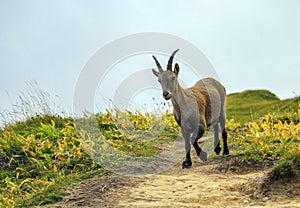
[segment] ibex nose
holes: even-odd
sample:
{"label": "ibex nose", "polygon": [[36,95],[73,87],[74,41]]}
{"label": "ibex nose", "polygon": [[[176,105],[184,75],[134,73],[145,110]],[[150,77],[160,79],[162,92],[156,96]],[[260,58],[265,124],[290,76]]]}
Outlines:
{"label": "ibex nose", "polygon": [[167,97],[169,93],[167,91],[163,91],[163,96],[166,97]]}
{"label": "ibex nose", "polygon": [[170,93],[167,91],[163,91],[163,97],[166,99],[170,99]]}

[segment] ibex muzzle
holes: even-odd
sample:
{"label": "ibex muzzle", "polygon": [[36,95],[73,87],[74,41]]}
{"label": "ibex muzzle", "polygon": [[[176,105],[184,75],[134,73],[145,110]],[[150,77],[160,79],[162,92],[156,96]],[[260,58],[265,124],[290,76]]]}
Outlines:
{"label": "ibex muzzle", "polygon": [[171,97],[171,93],[170,93],[167,91],[163,91],[163,96],[165,100],[169,100]]}

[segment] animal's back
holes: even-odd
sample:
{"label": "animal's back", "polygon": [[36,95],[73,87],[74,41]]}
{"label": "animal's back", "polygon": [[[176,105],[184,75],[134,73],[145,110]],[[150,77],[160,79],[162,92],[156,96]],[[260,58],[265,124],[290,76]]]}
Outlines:
{"label": "animal's back", "polygon": [[196,86],[202,88],[206,88],[210,93],[216,90],[219,95],[221,99],[222,100],[224,101],[226,97],[226,91],[224,87],[221,83],[216,80],[212,78],[205,78],[203,79],[198,81],[194,86]]}
{"label": "animal's back", "polygon": [[207,125],[208,126],[218,121],[220,116],[223,114],[225,114],[224,109],[225,105],[226,91],[224,87],[216,80],[212,78],[205,78],[203,79],[198,81],[191,89],[195,95],[195,96],[198,101],[198,103],[206,103],[205,108],[206,109],[200,109],[200,108],[204,106],[200,106],[199,111],[205,110],[205,117]]}

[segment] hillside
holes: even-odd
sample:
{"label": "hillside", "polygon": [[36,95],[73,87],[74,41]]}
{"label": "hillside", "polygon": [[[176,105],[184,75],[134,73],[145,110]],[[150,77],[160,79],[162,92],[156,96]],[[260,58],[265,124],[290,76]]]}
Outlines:
{"label": "hillside", "polygon": [[300,97],[296,97],[291,99],[281,100],[274,94],[272,92],[265,90],[248,90],[239,93],[235,93],[227,95],[226,111],[228,120],[233,118],[237,122],[245,123],[251,121],[256,121],[265,115],[269,113],[274,114],[282,120],[287,120],[291,118],[294,120],[299,121],[296,113],[299,106],[300,101]]}

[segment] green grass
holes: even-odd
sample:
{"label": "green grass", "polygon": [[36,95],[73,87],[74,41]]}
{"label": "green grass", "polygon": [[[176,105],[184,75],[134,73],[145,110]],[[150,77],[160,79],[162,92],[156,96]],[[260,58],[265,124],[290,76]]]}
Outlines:
{"label": "green grass", "polygon": [[[113,148],[115,152],[121,152],[124,156],[147,157],[157,154],[159,150],[157,147],[162,142],[171,142],[179,134],[179,129],[173,117],[169,113],[159,116],[128,111],[124,112],[116,111],[114,114],[108,110],[107,112],[80,119],[75,122],[72,118],[63,118],[56,116],[46,115],[34,117],[22,122],[17,122],[13,125],[9,125],[0,131],[0,164],[2,168],[0,170],[0,207],[24,207],[43,204],[55,201],[60,200],[63,194],[64,187],[72,183],[83,179],[94,174],[105,170],[103,166],[107,162],[112,163],[117,155],[104,149],[108,146]],[[100,157],[95,164],[93,159],[98,158],[100,153]]]}
{"label": "green grass", "polygon": [[79,138],[77,138],[75,129],[71,119],[65,119],[53,116],[46,115],[42,117],[39,116],[23,122],[18,122],[14,125],[10,125],[0,131],[0,161],[1,165],[0,176],[0,203],[1,207],[13,207],[37,205],[60,199],[62,195],[61,187],[98,171],[102,171],[102,168],[91,159],[85,152]]}
{"label": "green grass", "polygon": [[271,173],[270,180],[273,181],[279,180],[284,179],[282,180],[294,178],[296,176],[297,172],[295,164],[294,165],[293,161],[287,160],[283,160],[279,162],[278,162]]}
{"label": "green grass", "polygon": [[230,141],[234,154],[240,155],[244,156],[244,160],[252,162],[263,162],[264,160],[273,161],[275,164],[272,171],[269,175],[269,181],[290,179],[300,174],[300,109],[300,97],[290,98],[292,99],[281,100],[274,94],[266,90],[248,90],[243,92],[231,94],[227,96],[227,126],[230,131]]}
{"label": "green grass", "polygon": [[[234,145],[233,154],[238,155],[242,155],[245,161],[257,163],[262,163],[265,161],[272,162],[275,164],[269,176],[268,181],[283,180],[290,179],[299,175],[300,175],[300,122],[295,123],[293,120],[285,121],[287,120],[282,121],[275,115],[267,114],[258,121],[256,122],[249,122],[233,131],[230,131],[230,139],[229,139],[231,146]],[[300,110],[298,110],[298,119],[300,116]]]}
{"label": "green grass", "polygon": [[249,90],[239,93],[229,94],[227,97],[226,110],[228,119],[233,119],[238,122],[242,123],[246,123],[252,121],[258,121],[260,118],[269,113],[277,115],[278,119],[284,120],[288,121],[292,119],[295,121],[299,122],[299,119],[297,115],[298,104],[300,103],[300,97],[296,97],[291,99],[281,100],[274,94],[266,90]]}

